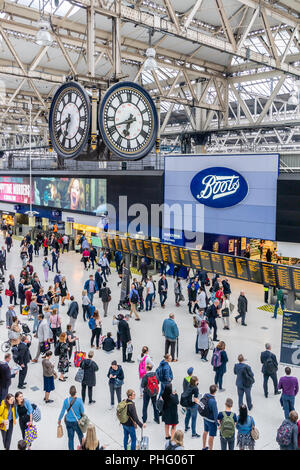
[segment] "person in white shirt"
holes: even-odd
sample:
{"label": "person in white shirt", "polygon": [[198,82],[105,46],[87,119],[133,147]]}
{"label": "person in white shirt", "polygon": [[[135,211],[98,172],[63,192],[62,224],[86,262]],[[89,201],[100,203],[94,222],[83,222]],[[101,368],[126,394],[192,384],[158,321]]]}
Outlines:
{"label": "person in white shirt", "polygon": [[151,310],[152,308],[152,302],[155,291],[153,282],[148,278],[147,277],[146,288],[146,297],[145,301],[146,307],[146,311]]}
{"label": "person in white shirt", "polygon": [[107,282],[106,271],[107,273],[107,268],[109,268],[109,262],[105,254],[104,253],[101,259],[100,259],[98,264],[100,265],[101,269],[101,273],[104,277],[106,283]]}
{"label": "person in white shirt", "polygon": [[198,308],[201,311],[199,312],[204,312],[206,308],[207,304],[206,303],[206,293],[204,288],[200,287],[199,288],[197,294],[197,301],[196,301]]}
{"label": "person in white shirt", "polygon": [[63,254],[66,248],[67,252],[69,251],[69,238],[65,233],[62,238],[63,240],[63,247],[62,252]]}

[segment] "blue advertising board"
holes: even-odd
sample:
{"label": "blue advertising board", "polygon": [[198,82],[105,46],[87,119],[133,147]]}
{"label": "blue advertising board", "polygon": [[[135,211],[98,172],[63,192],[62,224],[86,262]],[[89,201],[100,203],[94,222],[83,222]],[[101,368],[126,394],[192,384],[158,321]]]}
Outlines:
{"label": "blue advertising board", "polygon": [[276,240],[276,219],[277,185],[279,166],[279,154],[232,154],[206,155],[165,155],[165,173],[164,222],[163,226],[166,232],[170,229],[187,232],[220,235],[235,237],[257,238],[269,240]]}
{"label": "blue advertising board", "polygon": [[282,329],[281,342],[280,361],[281,363],[300,367],[300,311],[290,311],[286,310],[283,312]]}

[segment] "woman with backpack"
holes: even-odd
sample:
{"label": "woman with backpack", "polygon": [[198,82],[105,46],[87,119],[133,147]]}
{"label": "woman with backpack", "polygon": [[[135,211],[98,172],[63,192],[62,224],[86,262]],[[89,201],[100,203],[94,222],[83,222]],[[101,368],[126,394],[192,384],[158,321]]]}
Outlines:
{"label": "woman with backpack", "polygon": [[48,282],[49,272],[51,270],[51,266],[49,260],[45,257],[42,264],[44,275],[45,282]]}
{"label": "woman with backpack", "polygon": [[15,394],[16,417],[16,419],[19,418],[19,422],[20,428],[22,434],[22,438],[25,439],[25,431],[27,427],[27,424],[32,425],[32,417],[33,409],[31,404],[29,400],[24,398],[23,393],[19,391]]}
{"label": "woman with backpack", "polygon": [[[146,373],[146,364],[151,364],[154,368],[154,364],[151,359],[149,355],[149,348],[145,345],[142,349],[141,355],[138,358],[140,385],[141,383],[143,377]],[[143,390],[141,386],[141,385],[140,386],[140,398],[144,397],[143,396]]]}
{"label": "woman with backpack", "polygon": [[57,337],[58,339],[61,333],[61,319],[56,308],[54,308],[51,310],[50,319],[50,328],[52,332],[53,336],[54,346],[55,347],[57,343]]}
{"label": "woman with backpack", "polygon": [[68,353],[69,361],[71,360],[73,348],[74,347],[76,342],[79,338],[73,333],[73,328],[71,324],[68,324],[66,328],[67,341],[68,349]]}
{"label": "woman with backpack", "polygon": [[100,349],[100,336],[102,332],[102,323],[100,315],[98,310],[96,309],[93,314],[93,315],[90,319],[88,324],[90,329],[92,330],[91,343],[91,347],[94,348],[94,340],[96,337],[96,349]]}
{"label": "woman with backpack", "polygon": [[280,450],[298,450],[298,427],[297,423],[298,419],[298,413],[294,410],[289,413],[289,418],[284,420],[279,428],[277,432],[277,436],[276,440],[280,447]]}
{"label": "woman with backpack", "polygon": [[240,407],[240,411],[237,422],[236,429],[238,430],[237,443],[239,450],[243,450],[247,449],[250,450],[254,450],[255,444],[255,440],[252,438],[251,433],[252,429],[255,425],[254,419],[248,414],[248,407],[243,403]]}
{"label": "woman with backpack", "polygon": [[228,362],[228,358],[227,354],[225,350],[226,344],[222,341],[220,341],[217,345],[213,352],[211,363],[213,367],[213,369],[215,373],[215,377],[214,381],[215,385],[218,385],[219,391],[224,391],[226,390],[222,388],[223,380],[223,375],[225,374],[226,370],[226,363]]}
{"label": "woman with backpack", "polygon": [[[172,391],[172,384],[170,383],[165,385],[163,393],[161,397],[163,401],[162,416],[162,420],[165,424],[165,439],[168,440],[173,439],[176,431],[176,427],[179,423],[178,416],[178,407],[179,401],[178,396],[175,389]],[[170,427],[171,429],[171,436],[170,433]]]}
{"label": "woman with backpack", "polygon": [[112,361],[112,362],[108,372],[107,376],[109,379],[109,385],[111,401],[110,410],[113,409],[114,405],[114,396],[116,392],[116,394],[118,403],[122,402],[121,401],[122,391],[122,386],[124,382],[124,373],[121,365],[118,365],[117,361],[116,360]]}
{"label": "woman with backpack", "polygon": [[63,375],[68,372],[69,368],[68,348],[67,341],[67,334],[65,333],[61,333],[59,337],[59,342],[56,346],[55,349],[55,356],[59,356],[58,369],[60,373],[59,381],[65,382],[67,377]]}
{"label": "woman with backpack", "polygon": [[209,349],[209,339],[210,331],[211,331],[206,321],[202,320],[199,327],[197,329],[197,342],[198,350],[200,350],[201,355],[201,359],[203,362],[207,362],[207,356]]}
{"label": "woman with backpack", "polygon": [[103,286],[100,291],[101,293],[101,299],[103,304],[104,316],[105,317],[107,317],[108,307],[109,303],[111,300],[111,291],[109,287],[108,288],[105,281],[103,284]]}
{"label": "woman with backpack", "polygon": [[183,441],[184,437],[184,433],[180,430],[178,430],[174,433],[174,437],[170,441],[166,443],[165,448],[165,450],[172,451],[177,451],[184,450],[184,445]]}

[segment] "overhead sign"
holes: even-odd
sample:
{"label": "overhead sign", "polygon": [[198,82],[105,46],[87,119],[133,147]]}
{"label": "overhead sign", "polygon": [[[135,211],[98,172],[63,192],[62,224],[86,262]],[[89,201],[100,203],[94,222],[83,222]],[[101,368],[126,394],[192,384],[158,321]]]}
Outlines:
{"label": "overhead sign", "polygon": [[280,363],[287,364],[300,367],[300,312],[292,311],[284,311],[283,313],[282,330],[281,342]]}
{"label": "overhead sign", "polygon": [[248,184],[244,177],[235,170],[223,167],[212,167],[199,172],[192,180],[190,188],[195,199],[200,203],[213,208],[222,208],[234,206],[241,202],[248,195]]}

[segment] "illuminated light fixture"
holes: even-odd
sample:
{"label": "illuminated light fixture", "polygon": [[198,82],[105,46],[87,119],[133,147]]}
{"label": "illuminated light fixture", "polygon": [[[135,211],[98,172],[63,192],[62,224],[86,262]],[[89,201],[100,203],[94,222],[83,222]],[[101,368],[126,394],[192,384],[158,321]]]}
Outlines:
{"label": "illuminated light fixture", "polygon": [[40,29],[38,30],[36,34],[35,43],[40,46],[49,46],[51,45],[53,41],[52,36],[49,30],[50,26],[48,22],[44,20],[41,20],[39,24]]}
{"label": "illuminated light fixture", "polygon": [[146,50],[146,54],[147,58],[144,64],[144,70],[147,71],[151,71],[157,69],[158,67],[157,63],[155,59],[156,53],[155,49],[151,48],[149,48]]}

